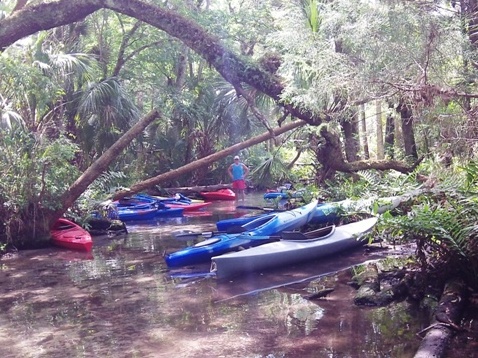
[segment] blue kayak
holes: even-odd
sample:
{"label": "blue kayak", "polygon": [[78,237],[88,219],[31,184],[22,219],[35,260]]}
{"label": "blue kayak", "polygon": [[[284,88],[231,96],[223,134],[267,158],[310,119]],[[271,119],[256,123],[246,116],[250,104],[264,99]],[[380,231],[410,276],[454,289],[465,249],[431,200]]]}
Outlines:
{"label": "blue kayak", "polygon": [[228,231],[232,228],[236,228],[240,227],[245,224],[260,217],[267,215],[265,212],[264,214],[262,214],[251,216],[244,216],[237,218],[226,219],[220,220],[216,222],[216,226],[218,231],[222,231],[224,232]]}
{"label": "blue kayak", "polygon": [[145,208],[141,209],[135,208],[118,208],[118,216],[121,221],[147,220],[152,219],[156,216],[157,208],[153,208],[149,207],[151,208]]}
{"label": "blue kayak", "polygon": [[119,219],[123,221],[148,220],[153,219],[156,217],[161,217],[182,216],[184,208],[171,208],[165,205],[154,198],[146,194],[136,194],[131,197],[127,197],[115,202],[114,203],[118,212]]}
{"label": "blue kayak", "polygon": [[[318,203],[310,222],[315,224],[324,223],[337,218],[338,208],[336,203]],[[252,216],[245,216],[237,218],[226,219],[216,222],[216,226],[218,231],[228,231],[232,229],[240,227],[254,220],[271,214],[265,213]]]}
{"label": "blue kayak", "polygon": [[[336,220],[344,213],[354,211],[365,211],[373,213],[375,210],[377,214],[381,214],[388,210],[392,210],[400,204],[401,198],[397,196],[393,197],[371,198],[356,200],[347,199],[342,201],[318,204],[312,217],[309,223],[316,224],[322,224]],[[253,216],[245,216],[238,218],[234,218],[221,220],[216,223],[217,229],[219,231],[228,231],[234,228],[238,228],[255,219],[268,215],[269,214],[261,214]]]}
{"label": "blue kayak", "polygon": [[[236,228],[236,234],[218,233],[206,240],[172,253],[165,255],[165,261],[169,267],[177,267],[197,264],[207,262],[214,256],[217,256],[228,252],[260,245],[280,239],[273,236],[285,230],[294,230],[306,224],[311,218],[315,210],[317,203],[316,199],[308,204],[296,209],[263,215]],[[197,236],[202,235],[198,232]]]}
{"label": "blue kayak", "polygon": [[286,199],[289,197],[287,193],[281,192],[267,192],[269,193],[265,193],[263,196],[264,199],[275,199],[277,198]]}

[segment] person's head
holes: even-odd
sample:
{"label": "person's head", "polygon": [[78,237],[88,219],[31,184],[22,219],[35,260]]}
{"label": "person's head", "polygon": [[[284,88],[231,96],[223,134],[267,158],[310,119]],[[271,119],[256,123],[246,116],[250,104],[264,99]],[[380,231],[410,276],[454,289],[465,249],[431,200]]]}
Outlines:
{"label": "person's head", "polygon": [[235,156],[234,158],[234,162],[237,163],[241,160],[240,159],[239,156]]}

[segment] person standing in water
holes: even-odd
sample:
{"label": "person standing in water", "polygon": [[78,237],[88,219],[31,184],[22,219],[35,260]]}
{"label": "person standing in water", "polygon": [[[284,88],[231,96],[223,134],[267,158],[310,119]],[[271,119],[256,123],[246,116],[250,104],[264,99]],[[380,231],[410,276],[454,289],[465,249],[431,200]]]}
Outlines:
{"label": "person standing in water", "polygon": [[236,194],[236,200],[238,200],[240,195],[242,201],[246,200],[245,199],[245,193],[244,191],[246,188],[245,178],[249,172],[249,168],[244,164],[240,160],[239,156],[234,156],[234,162],[228,168],[228,172],[230,176],[233,181],[231,186]]}

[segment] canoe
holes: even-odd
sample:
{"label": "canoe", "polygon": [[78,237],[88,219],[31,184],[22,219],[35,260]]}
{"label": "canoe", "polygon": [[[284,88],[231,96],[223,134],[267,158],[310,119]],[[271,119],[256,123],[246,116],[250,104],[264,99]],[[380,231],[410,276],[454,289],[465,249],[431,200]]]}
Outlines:
{"label": "canoe", "polygon": [[64,218],[60,218],[54,224],[50,231],[52,243],[58,246],[69,249],[74,250],[87,251],[91,251],[93,242],[90,234],[84,229],[75,223],[71,221]]}
{"label": "canoe", "polygon": [[[386,211],[395,209],[399,205],[403,198],[394,195],[393,197],[371,198],[356,200],[347,199],[342,201],[326,203],[318,203],[313,216],[310,221],[311,224],[322,224],[333,221],[341,217],[343,213],[355,211],[356,212],[366,212],[380,214],[384,213]],[[226,231],[233,227],[237,227],[268,214],[258,214],[260,215],[249,216],[245,216],[237,218],[225,219],[216,222],[217,231]]]}
{"label": "canoe", "polygon": [[[164,255],[168,267],[177,267],[197,264],[209,261],[211,257],[235,250],[253,247],[267,243],[277,239],[274,235],[285,230],[294,230],[306,224],[310,219],[317,204],[316,199],[310,203],[294,210],[280,212],[276,212],[249,222],[235,230],[236,234],[222,233],[216,233],[210,238],[195,245],[187,247],[172,253]],[[196,237],[202,234],[196,233]]]}
{"label": "canoe", "polygon": [[218,189],[220,190],[205,192],[200,192],[200,195],[206,199],[207,200],[235,200],[236,197],[235,192],[230,189]]}
{"label": "canoe", "polygon": [[291,264],[299,263],[315,259],[332,255],[342,251],[354,248],[366,244],[362,237],[372,230],[377,222],[377,216],[367,219],[337,227],[333,225],[317,231],[316,236],[307,236],[300,238],[296,237],[282,238],[278,241],[268,243],[246,250],[236,252],[232,252],[217,256],[212,257],[211,271],[215,273],[217,278],[228,278],[246,272],[251,272]]}
{"label": "canoe", "polygon": [[136,194],[130,197],[126,197],[112,203],[119,209],[124,208],[140,209],[144,209],[152,207],[156,205],[157,201],[153,198],[149,196],[141,194]]}
{"label": "canoe", "polygon": [[166,207],[162,209],[157,209],[155,216],[158,217],[175,217],[182,216],[184,211],[184,208],[172,208]]}

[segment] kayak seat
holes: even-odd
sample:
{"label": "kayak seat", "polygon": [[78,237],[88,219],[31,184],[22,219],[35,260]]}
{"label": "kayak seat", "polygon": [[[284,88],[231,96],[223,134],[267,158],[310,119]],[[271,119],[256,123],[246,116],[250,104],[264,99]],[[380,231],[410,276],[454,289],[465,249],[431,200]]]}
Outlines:
{"label": "kayak seat", "polygon": [[229,234],[241,233],[247,231],[245,230],[247,229],[242,226],[236,226],[238,225],[227,228],[226,233]]}

